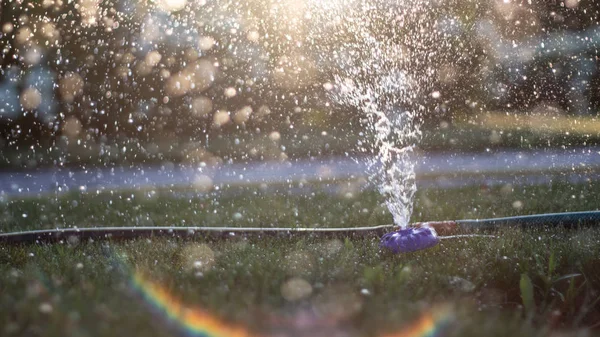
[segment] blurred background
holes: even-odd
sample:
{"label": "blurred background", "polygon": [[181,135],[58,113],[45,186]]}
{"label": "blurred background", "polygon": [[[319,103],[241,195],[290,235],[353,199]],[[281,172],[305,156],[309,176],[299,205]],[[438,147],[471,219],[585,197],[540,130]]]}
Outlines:
{"label": "blurred background", "polygon": [[[335,89],[330,68],[306,43],[305,1],[287,0],[210,1],[206,0],[2,0],[0,27],[0,168],[10,170],[65,166],[80,167],[166,163],[208,164],[355,155],[363,135],[362,115],[351,107],[335,104],[327,95]],[[594,1],[433,0],[427,19],[443,41],[429,46],[438,59],[428,61],[435,75],[426,92],[419,92],[424,133],[419,150],[426,152],[471,152],[518,148],[578,147],[596,145],[600,139],[600,123],[597,119],[600,78],[597,71],[600,36],[600,5]],[[380,33],[385,34],[385,22]]]}

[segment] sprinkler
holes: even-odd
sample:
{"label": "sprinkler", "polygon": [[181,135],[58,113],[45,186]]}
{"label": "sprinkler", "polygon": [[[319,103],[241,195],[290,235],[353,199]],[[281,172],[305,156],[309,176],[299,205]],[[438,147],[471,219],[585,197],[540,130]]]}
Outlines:
{"label": "sprinkler", "polygon": [[381,246],[390,250],[394,253],[405,253],[430,248],[438,244],[440,239],[434,228],[425,226],[419,227],[404,228],[391,233],[385,234],[381,239]]}
{"label": "sprinkler", "polygon": [[437,226],[443,229],[448,225],[448,221],[443,222],[425,223],[417,223],[412,225],[412,227],[400,229],[394,232],[385,234],[381,239],[380,246],[390,250],[394,253],[407,253],[430,248],[438,244],[443,239],[466,238],[480,237],[493,238],[497,237],[493,235],[477,234],[449,235],[450,236],[438,236],[437,232],[434,226]]}
{"label": "sprinkler", "polygon": [[[406,253],[431,248],[444,239],[479,237],[496,237],[492,235],[472,233],[479,231],[488,232],[504,227],[513,227],[528,228],[548,226],[556,227],[575,228],[579,226],[592,226],[600,223],[600,211],[557,213],[474,220],[460,220],[414,223],[410,227],[398,229],[396,225],[388,225],[365,227],[341,228],[260,228],[224,227],[110,227],[54,229],[4,233],[0,233],[0,243],[31,243],[68,241],[73,239],[78,240],[129,239],[158,236],[221,239],[238,236],[269,236],[290,237],[306,235],[310,236],[337,237],[352,237],[381,236],[381,247],[389,250],[394,253]],[[440,237],[437,233],[446,235]]]}

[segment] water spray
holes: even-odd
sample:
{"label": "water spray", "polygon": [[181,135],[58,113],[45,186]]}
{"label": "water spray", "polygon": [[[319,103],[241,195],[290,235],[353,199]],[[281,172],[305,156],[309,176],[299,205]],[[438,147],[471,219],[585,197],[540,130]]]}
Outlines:
{"label": "water spray", "polygon": [[483,237],[496,237],[487,233],[505,227],[516,227],[524,229],[530,229],[543,226],[552,227],[575,228],[579,226],[592,226],[600,224],[600,211],[586,211],[581,212],[556,213],[472,220],[457,220],[413,223],[409,228],[399,228],[394,225],[386,225],[366,227],[340,228],[303,228],[217,227],[117,227],[71,228],[25,231],[0,234],[0,243],[19,244],[27,244],[47,242],[64,242],[88,240],[129,239],[144,237],[169,237],[223,239],[241,236],[272,237],[290,237],[307,236],[330,237],[356,237],[381,236],[380,246],[394,253],[407,253],[434,247],[443,239]]}

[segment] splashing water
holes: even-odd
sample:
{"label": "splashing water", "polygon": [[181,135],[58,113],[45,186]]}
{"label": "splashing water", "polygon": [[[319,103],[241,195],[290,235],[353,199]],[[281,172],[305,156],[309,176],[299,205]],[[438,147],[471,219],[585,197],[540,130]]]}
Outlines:
{"label": "splashing water", "polygon": [[[414,196],[416,191],[415,174],[415,164],[411,156],[414,149],[414,144],[420,136],[419,126],[415,121],[416,114],[409,110],[403,111],[396,107],[387,105],[381,106],[377,101],[378,94],[371,88],[358,89],[359,85],[348,88],[344,83],[340,99],[360,108],[367,116],[367,130],[374,135],[373,146],[376,152],[376,156],[368,160],[368,167],[371,180],[375,182],[380,193],[384,196],[386,205],[393,217],[395,224],[405,227],[408,223],[411,215]],[[385,78],[383,83],[379,86],[380,90],[392,92],[390,88],[398,87],[399,83],[406,83],[406,77],[400,74],[394,78]]]}
{"label": "splashing water", "polygon": [[[413,208],[413,201],[416,190],[415,173],[415,163],[412,155],[421,135],[420,126],[420,116],[424,109],[420,97],[433,77],[434,69],[428,65],[435,51],[430,47],[437,38],[435,29],[430,29],[434,11],[428,2],[422,1],[413,2],[376,0],[375,1],[351,1],[325,2],[317,1],[313,4],[311,17],[314,21],[311,47],[320,55],[321,64],[331,66],[337,90],[331,94],[336,102],[358,109],[364,114],[363,126],[367,132],[366,139],[375,155],[372,159],[368,159],[369,176],[385,199],[385,203],[397,225],[404,227],[408,225]],[[362,140],[360,146],[365,146]]]}
{"label": "splashing water", "polygon": [[[283,137],[290,139],[310,139],[313,135],[294,127],[296,122],[311,127],[312,112],[316,116],[331,106],[322,97],[321,80],[333,82],[323,86],[337,103],[362,112],[365,134],[358,149],[375,152],[374,158],[369,160],[369,172],[397,224],[404,227],[409,223],[416,186],[412,154],[419,139],[424,100],[437,66],[442,62],[438,56],[444,11],[442,2],[425,0],[274,0],[258,1],[236,0],[169,0],[151,1],[117,0],[111,1],[84,0],[65,3],[31,2],[36,11],[22,10],[17,4],[7,7],[14,19],[1,26],[0,40],[9,44],[0,53],[4,60],[15,60],[0,69],[0,90],[6,97],[0,99],[0,121],[32,115],[28,122],[44,140],[27,152],[28,164],[82,164],[70,154],[83,148],[96,164],[175,160],[194,165],[237,160],[287,160],[286,146],[274,145]],[[235,146],[221,158],[208,143],[225,135],[234,139]],[[172,144],[174,139],[182,140],[180,145],[163,148],[158,144]],[[13,139],[29,126],[18,124]],[[335,127],[325,120],[318,127]],[[13,149],[18,150],[23,146],[13,141]],[[293,129],[288,134],[279,128]],[[53,155],[38,157],[39,152]]]}

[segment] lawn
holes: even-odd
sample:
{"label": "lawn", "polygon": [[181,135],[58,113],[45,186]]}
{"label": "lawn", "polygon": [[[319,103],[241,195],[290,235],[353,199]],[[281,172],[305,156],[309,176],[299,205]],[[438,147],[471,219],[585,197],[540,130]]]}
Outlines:
{"label": "lawn", "polygon": [[[585,336],[598,333],[600,318],[600,230],[593,227],[570,231],[542,228],[534,230],[501,229],[495,238],[448,239],[430,250],[397,256],[380,250],[378,237],[334,238],[233,237],[222,241],[194,239],[158,238],[124,241],[68,242],[45,245],[0,245],[0,336],[155,336],[200,335],[198,327],[208,327],[208,336],[425,336],[426,329],[448,336]],[[78,226],[168,225],[181,226],[356,226],[388,224],[391,220],[376,193],[357,188],[352,181],[316,188],[310,194],[267,193],[249,187],[221,197],[193,195],[165,190],[71,194],[55,197],[3,201],[0,205],[2,231]],[[416,199],[414,220],[440,220],[597,209],[600,187],[596,182],[582,185],[508,186],[467,188],[454,190],[421,190]],[[191,308],[183,314],[175,309],[183,306]]]}

